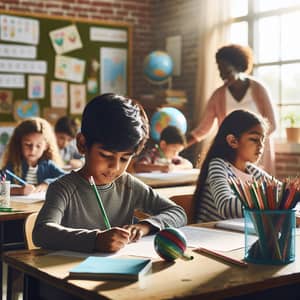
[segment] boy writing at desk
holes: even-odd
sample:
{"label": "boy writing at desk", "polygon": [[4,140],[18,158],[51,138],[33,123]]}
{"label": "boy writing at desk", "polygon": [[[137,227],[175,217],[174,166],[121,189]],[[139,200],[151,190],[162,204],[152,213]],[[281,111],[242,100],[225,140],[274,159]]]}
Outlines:
{"label": "boy writing at desk", "polygon": [[[49,186],[45,203],[38,216],[33,232],[33,240],[36,245],[50,249],[60,249],[89,252],[95,251],[106,252],[116,252],[130,242],[140,239],[144,235],[155,232],[168,226],[179,227],[186,224],[186,216],[183,209],[171,201],[158,195],[154,190],[126,172],[127,167],[133,156],[141,151],[148,137],[149,126],[145,113],[140,105],[127,98],[113,94],[105,94],[95,98],[88,103],[83,113],[81,132],[77,136],[77,143],[79,151],[85,155],[85,164],[79,171],[73,171]],[[89,182],[91,175],[94,179],[112,229],[107,226],[99,208],[94,191]],[[153,216],[132,225],[135,208]]]}

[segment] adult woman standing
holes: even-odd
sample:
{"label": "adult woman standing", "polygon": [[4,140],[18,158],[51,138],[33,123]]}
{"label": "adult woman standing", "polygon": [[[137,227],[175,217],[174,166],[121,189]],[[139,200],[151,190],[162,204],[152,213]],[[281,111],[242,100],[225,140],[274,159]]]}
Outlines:
{"label": "adult woman standing", "polygon": [[274,175],[274,153],[273,146],[270,139],[270,134],[276,130],[276,123],[274,114],[274,110],[268,92],[261,82],[258,81],[249,75],[252,70],[253,64],[253,56],[250,48],[239,45],[232,44],[219,49],[216,54],[216,60],[221,78],[225,83],[215,90],[209,100],[203,117],[199,125],[190,132],[188,139],[188,147],[195,143],[203,140],[207,136],[216,118],[219,126],[227,114],[238,109],[244,109],[252,112],[257,113],[266,118],[269,123],[269,130],[264,153],[261,163],[264,169]]}

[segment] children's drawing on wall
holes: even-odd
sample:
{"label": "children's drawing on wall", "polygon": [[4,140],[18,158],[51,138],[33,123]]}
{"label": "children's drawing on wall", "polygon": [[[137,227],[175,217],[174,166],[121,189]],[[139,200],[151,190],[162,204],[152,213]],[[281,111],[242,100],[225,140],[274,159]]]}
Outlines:
{"label": "children's drawing on wall", "polygon": [[98,92],[98,78],[99,62],[95,59],[91,59],[88,66],[88,71],[87,77],[88,75],[87,82],[87,89],[88,93],[95,94]]}
{"label": "children's drawing on wall", "polygon": [[11,114],[12,112],[12,108],[13,92],[11,91],[4,90],[0,90],[0,113],[3,114]]}
{"label": "children's drawing on wall", "polygon": [[84,108],[86,103],[86,86],[83,84],[71,84],[70,87],[70,113],[73,114],[82,114]]}
{"label": "children's drawing on wall", "polygon": [[25,119],[25,118],[36,117],[40,116],[40,107],[38,103],[39,102],[34,101],[24,100],[18,100],[14,102],[14,108],[13,115],[15,120],[17,121]]}
{"label": "children's drawing on wall", "polygon": [[100,62],[101,93],[107,93],[109,92],[119,94],[127,94],[127,50],[119,48],[110,48],[102,47],[100,50],[100,58],[101,64]]}
{"label": "children's drawing on wall", "polygon": [[29,99],[38,98],[44,98],[45,96],[45,80],[44,76],[28,76],[28,97]]}
{"label": "children's drawing on wall", "polygon": [[66,56],[57,55],[55,59],[55,76],[58,80],[59,79],[67,80],[79,83],[83,81],[84,74],[85,70],[85,63],[87,63],[83,60]]}
{"label": "children's drawing on wall", "polygon": [[51,81],[51,107],[62,108],[67,108],[68,104],[67,84],[66,82],[60,81]]}
{"label": "children's drawing on wall", "polygon": [[0,160],[5,148],[9,140],[11,135],[12,135],[14,128],[13,124],[12,126],[0,126]]}
{"label": "children's drawing on wall", "polygon": [[76,26],[75,25],[71,25],[69,26],[63,27],[59,29],[51,31],[49,34],[52,44],[57,54],[61,54],[72,51],[73,50],[82,48],[82,44],[79,33]]}

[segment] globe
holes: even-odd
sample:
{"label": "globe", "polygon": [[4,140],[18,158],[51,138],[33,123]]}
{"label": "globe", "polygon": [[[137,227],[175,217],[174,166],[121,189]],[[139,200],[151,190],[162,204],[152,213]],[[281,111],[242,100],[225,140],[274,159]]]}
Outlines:
{"label": "globe", "polygon": [[162,51],[153,51],[145,58],[144,63],[144,73],[149,80],[155,83],[164,83],[168,78],[168,77],[172,75],[173,69],[173,63],[171,58],[166,52]]}
{"label": "globe", "polygon": [[160,137],[160,135],[163,129],[168,126],[175,126],[181,130],[183,134],[185,134],[187,129],[187,122],[185,117],[178,109],[171,107],[165,107],[154,113],[151,119],[150,126],[151,126],[150,130],[151,136],[155,141],[159,141]]}

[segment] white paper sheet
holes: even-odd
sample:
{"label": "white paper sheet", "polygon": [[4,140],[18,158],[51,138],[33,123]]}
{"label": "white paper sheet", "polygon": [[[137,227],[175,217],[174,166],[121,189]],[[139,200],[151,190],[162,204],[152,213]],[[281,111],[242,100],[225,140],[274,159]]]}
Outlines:
{"label": "white paper sheet", "polygon": [[231,251],[237,249],[244,248],[244,233],[233,232],[221,230],[207,228],[190,226],[186,226],[179,229],[185,234],[187,239],[187,243],[189,247],[202,247],[218,251]]}
{"label": "white paper sheet", "polygon": [[41,192],[37,193],[33,193],[25,196],[17,196],[15,195],[11,196],[11,201],[17,202],[28,203],[33,203],[35,202],[44,201],[45,199],[46,192]]}
{"label": "white paper sheet", "polygon": [[[178,229],[183,232],[187,240],[187,247],[203,247],[218,251],[229,251],[242,248],[244,247],[244,234],[241,233],[231,232],[220,230],[197,227],[190,226],[186,226]],[[111,254],[103,253],[93,253],[93,256],[99,256],[103,257],[108,256],[123,256],[127,255],[132,256],[136,256],[153,258],[157,258],[159,257],[154,248],[154,239],[155,235],[150,235],[152,236],[147,236],[135,243],[128,244],[122,249],[116,253]],[[78,257],[87,257],[91,255],[91,253],[87,253],[68,251],[57,251],[49,254],[50,255],[71,256]]]}

